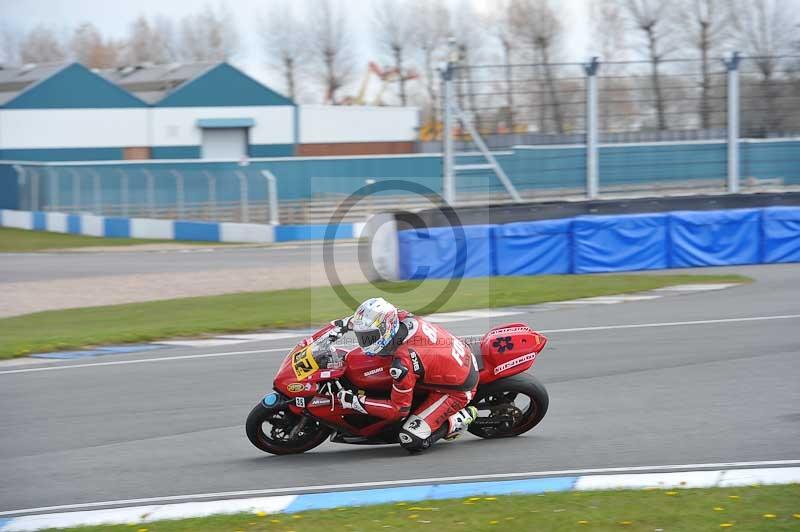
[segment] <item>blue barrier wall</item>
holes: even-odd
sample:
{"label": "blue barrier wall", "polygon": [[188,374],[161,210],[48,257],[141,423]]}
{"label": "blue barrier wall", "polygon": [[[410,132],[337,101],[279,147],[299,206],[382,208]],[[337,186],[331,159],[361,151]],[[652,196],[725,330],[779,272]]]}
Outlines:
{"label": "blue barrier wall", "polygon": [[667,213],[603,216],[581,216],[573,218],[497,225],[464,226],[461,239],[457,230],[447,227],[398,231],[400,277],[404,279],[421,278],[449,278],[459,274],[459,268],[463,268],[463,277],[611,272],[689,267],[785,262],[800,262],[800,207],[770,207],[757,209],[738,209],[715,211],[679,211]]}

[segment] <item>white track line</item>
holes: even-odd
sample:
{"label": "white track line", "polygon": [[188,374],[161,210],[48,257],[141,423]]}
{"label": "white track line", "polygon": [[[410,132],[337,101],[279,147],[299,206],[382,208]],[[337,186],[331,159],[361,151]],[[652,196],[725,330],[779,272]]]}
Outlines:
{"label": "white track line", "polygon": [[778,461],[763,461],[670,465],[660,465],[586,469],[506,473],[408,479],[338,484],[304,486],[255,490],[220,492],[119,500],[42,507],[4,511],[0,512],[0,516],[60,510],[132,505],[147,503],[156,503],[185,500],[300,493],[307,492],[324,492],[366,488],[472,481],[483,481],[522,478],[622,473],[649,471],[685,471],[730,468],[795,466],[800,465],[800,460],[780,460]]}
{"label": "white track line", "polygon": [[574,332],[625,329],[644,328],[651,328],[681,326],[702,325],[711,324],[774,320],[795,319],[800,318],[800,314],[794,314],[790,315],[764,316],[754,317],[688,321],[636,324],[599,326],[541,330],[538,332],[547,333]]}
{"label": "white track line", "polygon": [[81,364],[55,366],[28,368],[13,370],[0,371],[0,374],[7,374],[24,373],[44,371],[76,369],[99,366],[110,366],[156,362],[196,359],[218,357],[241,355],[256,354],[269,352],[286,351],[292,348],[285,348],[275,348],[243,351],[239,351],[215,353],[209,353],[153,358],[128,360]]}
{"label": "white track line", "polygon": [[[255,354],[271,352],[287,352],[291,347],[276,348],[242,351],[197,354],[166,357],[105,362],[28,368],[0,371],[0,375],[9,374],[75,369],[100,366],[109,366],[194,359]],[[542,330],[538,332],[547,333],[577,332],[628,329],[669,327],[761,321],[796,319],[800,318],[800,314],[765,316],[705,320],[635,324],[598,326]]]}

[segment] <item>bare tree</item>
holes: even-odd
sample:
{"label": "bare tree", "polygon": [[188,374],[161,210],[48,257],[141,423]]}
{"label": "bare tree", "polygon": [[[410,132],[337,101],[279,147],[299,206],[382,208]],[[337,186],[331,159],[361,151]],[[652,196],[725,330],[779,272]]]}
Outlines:
{"label": "bare tree", "polygon": [[444,53],[449,27],[449,15],[446,6],[442,0],[417,0],[413,5],[413,11],[416,15],[416,20],[414,26],[414,33],[410,44],[420,57],[424,70],[425,87],[431,107],[430,117],[434,127],[438,123],[439,93],[439,78],[435,69],[436,60],[444,58],[436,57],[440,52]]}
{"label": "bare tree", "polygon": [[17,31],[10,26],[4,23],[0,25],[0,64],[15,64],[19,63],[19,35]]}
{"label": "bare tree", "polygon": [[375,38],[380,49],[392,59],[398,82],[400,99],[402,106],[407,104],[406,82],[407,78],[404,68],[404,61],[414,33],[412,14],[408,4],[398,0],[376,0],[372,2],[373,10],[373,16],[376,28]]}
{"label": "bare tree", "polygon": [[88,68],[111,68],[119,65],[121,48],[121,43],[113,40],[104,38],[96,27],[88,22],[83,22],[76,27],[70,40],[70,50],[73,57]]}
{"label": "bare tree", "polygon": [[599,0],[591,4],[592,36],[592,42],[595,46],[594,51],[604,61],[616,61],[625,60],[627,49],[625,20],[619,0]]}
{"label": "bare tree", "polygon": [[271,3],[269,11],[259,17],[258,22],[259,33],[266,53],[269,65],[280,70],[285,82],[286,93],[291,100],[296,100],[298,96],[297,80],[304,64],[308,57],[308,49],[306,43],[306,29],[292,8],[292,4],[287,0]]}
{"label": "bare tree", "polygon": [[550,6],[546,0],[513,0],[511,7],[514,29],[520,40],[532,48],[542,66],[549,99],[549,107],[552,111],[557,132],[563,134],[565,130],[558,89],[553,70],[552,63],[559,46],[563,31],[563,27],[556,13]]}
{"label": "bare tree", "polygon": [[506,100],[506,107],[503,118],[507,121],[508,128],[513,131],[514,125],[513,70],[513,59],[517,50],[517,41],[514,29],[513,14],[510,0],[503,0],[496,3],[495,8],[490,13],[486,26],[490,27],[502,50],[502,58],[505,82]]}
{"label": "bare tree", "polygon": [[737,44],[745,54],[752,57],[761,74],[765,80],[770,79],[774,73],[780,60],[779,56],[790,51],[797,40],[798,16],[797,6],[786,0],[735,0],[731,14],[737,38]]}
{"label": "bare tree", "polygon": [[146,63],[161,64],[169,63],[177,59],[173,23],[161,15],[152,20],[148,20],[144,15],[140,15],[129,27],[128,35],[124,55],[125,64],[133,65]]}
{"label": "bare tree", "polygon": [[[665,131],[668,127],[666,117],[666,112],[660,77],[660,65],[669,49],[665,44],[666,36],[670,30],[670,14],[669,9],[674,9],[673,4],[667,0],[625,0],[623,4],[623,12],[630,26],[643,38],[647,56],[651,64],[651,83],[656,106],[658,129]],[[637,50],[641,49],[642,41],[638,40],[632,43]]]}
{"label": "bare tree", "polygon": [[683,5],[678,6],[687,16],[682,24],[676,26],[686,39],[688,46],[700,56],[701,62],[701,86],[700,115],[702,128],[707,129],[711,127],[711,106],[710,102],[711,92],[711,55],[721,52],[730,34],[731,18],[731,11],[727,0],[683,0]]}
{"label": "bare tree", "polygon": [[309,42],[314,60],[318,63],[319,67],[317,76],[324,88],[325,102],[338,103],[337,92],[352,79],[353,73],[351,32],[349,27],[348,20],[339,3],[332,0],[315,0],[314,4],[309,5],[310,12],[309,21]]}
{"label": "bare tree", "polygon": [[20,59],[22,63],[37,63],[60,62],[66,60],[67,54],[64,45],[53,30],[43,25],[39,25],[28,32],[25,36],[20,44]]}
{"label": "bare tree", "polygon": [[459,55],[459,64],[457,84],[457,96],[460,107],[464,109],[465,96],[473,115],[477,129],[481,130],[482,118],[477,105],[475,72],[472,67],[477,63],[485,43],[485,37],[480,24],[480,18],[469,0],[463,0],[450,6],[451,35]]}
{"label": "bare tree", "polygon": [[751,134],[760,135],[770,131],[781,130],[784,120],[784,111],[778,108],[778,103],[787,84],[785,80],[775,80],[783,60],[780,56],[791,51],[797,39],[798,20],[800,17],[795,6],[786,0],[737,0],[732,9],[732,14],[738,47],[749,57],[748,62],[755,65],[761,77],[759,87],[748,87],[743,79],[742,94],[749,94],[749,101],[761,101],[764,106],[763,111],[754,113],[743,108],[743,127],[750,130]]}
{"label": "bare tree", "polygon": [[222,5],[217,11],[206,5],[201,12],[185,17],[181,22],[179,54],[186,61],[222,61],[230,59],[237,51],[239,44],[238,36],[233,18],[229,10]]}

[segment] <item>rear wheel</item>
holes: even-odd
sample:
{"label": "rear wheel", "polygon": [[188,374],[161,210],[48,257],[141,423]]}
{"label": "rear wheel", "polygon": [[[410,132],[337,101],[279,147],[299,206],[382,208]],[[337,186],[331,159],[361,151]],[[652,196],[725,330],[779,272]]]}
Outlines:
{"label": "rear wheel", "polygon": [[531,430],[542,420],[548,409],[549,397],[545,388],[536,378],[529,374],[518,374],[492,383],[478,389],[476,396],[472,403],[478,410],[478,418],[469,425],[468,432],[483,438],[496,438],[516,436]]}
{"label": "rear wheel", "polygon": [[279,455],[303,453],[323,443],[330,433],[329,429],[311,418],[294,414],[286,406],[268,407],[260,401],[251,411],[246,422],[246,431],[248,438],[252,444],[261,450],[273,454]]}

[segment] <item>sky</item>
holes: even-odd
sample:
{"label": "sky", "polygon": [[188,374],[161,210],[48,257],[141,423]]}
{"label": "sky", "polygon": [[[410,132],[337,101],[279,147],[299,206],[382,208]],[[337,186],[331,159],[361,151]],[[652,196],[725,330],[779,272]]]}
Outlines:
{"label": "sky", "polygon": [[[86,21],[93,23],[107,36],[122,37],[126,34],[130,22],[141,14],[148,16],[162,15],[176,20],[202,9],[203,0],[0,0],[0,21],[7,26],[24,32],[40,24],[65,32],[79,23]],[[256,30],[256,21],[261,13],[268,11],[270,0],[229,0],[224,2],[235,18],[241,41],[240,50],[232,61],[238,67],[267,85],[276,84],[275,74],[265,66],[265,59],[259,48],[260,43]],[[588,50],[588,7],[590,0],[561,0],[558,4],[563,14],[564,25],[567,29],[563,61],[584,61],[590,54]],[[342,0],[351,21],[360,56],[357,61],[365,68],[368,61],[373,60],[383,63],[373,50],[368,30],[371,19],[369,6],[370,0]],[[476,9],[487,11],[493,8],[493,0],[474,0]],[[305,0],[295,0],[302,8]],[[216,6],[219,2],[213,1],[209,5]]]}

